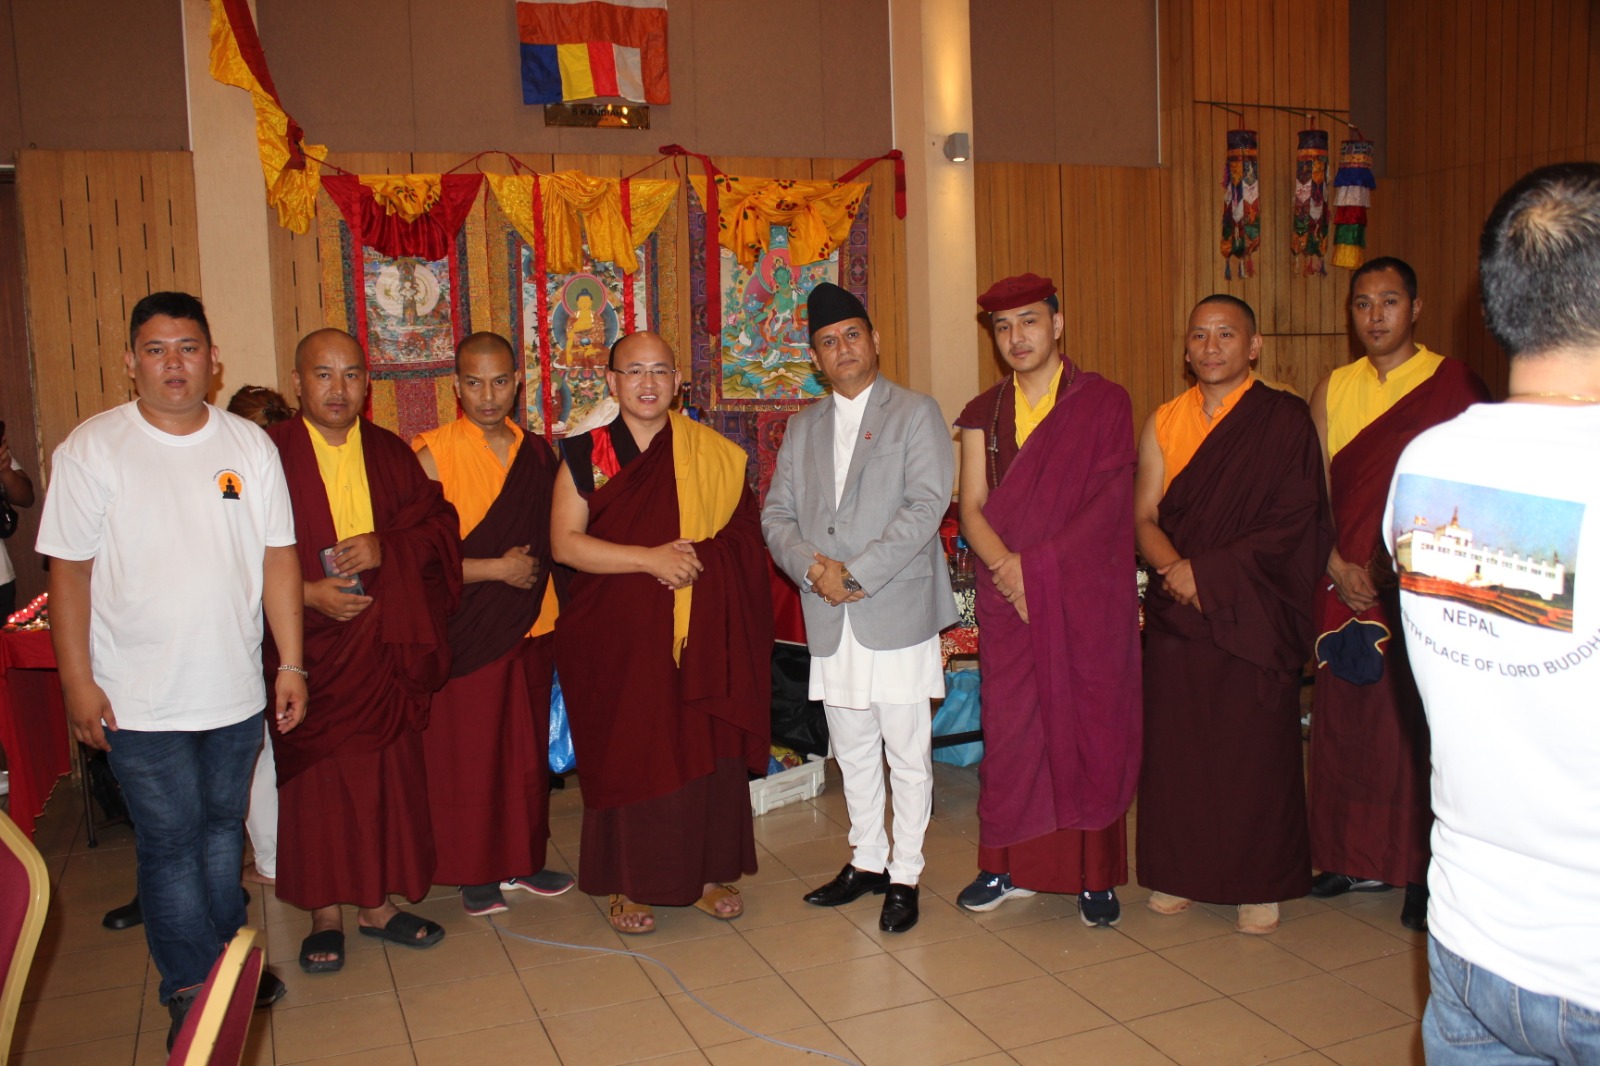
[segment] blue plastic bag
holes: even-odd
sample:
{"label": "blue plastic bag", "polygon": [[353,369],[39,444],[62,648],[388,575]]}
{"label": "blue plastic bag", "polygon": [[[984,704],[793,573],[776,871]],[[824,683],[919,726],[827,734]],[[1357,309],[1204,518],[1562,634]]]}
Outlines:
{"label": "blue plastic bag", "polygon": [[[979,731],[981,727],[981,707],[979,693],[979,671],[974,668],[946,673],[946,697],[932,720],[932,733],[935,738],[961,733]],[[934,746],[932,753],[933,759],[959,766],[971,766],[980,762],[983,754],[983,742],[979,740],[947,746]]]}
{"label": "blue plastic bag", "polygon": [[554,774],[564,774],[572,771],[575,765],[575,755],[564,697],[558,675],[553,677],[551,690],[548,759],[550,772]]}

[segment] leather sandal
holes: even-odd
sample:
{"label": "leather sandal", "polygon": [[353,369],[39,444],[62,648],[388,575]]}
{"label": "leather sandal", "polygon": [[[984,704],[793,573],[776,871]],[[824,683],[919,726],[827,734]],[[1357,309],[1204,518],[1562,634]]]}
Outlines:
{"label": "leather sandal", "polygon": [[[625,935],[646,935],[654,932],[655,928],[652,909],[649,905],[637,903],[620,894],[611,894],[609,898],[609,922],[618,933]],[[650,924],[642,926],[628,926],[618,922],[621,917],[637,914],[650,917]]]}
{"label": "leather sandal", "polygon": [[728,921],[738,918],[743,914],[742,899],[739,909],[733,912],[719,911],[716,905],[723,900],[740,896],[739,889],[734,885],[722,883],[716,885],[696,901],[693,906],[714,918],[719,920]]}

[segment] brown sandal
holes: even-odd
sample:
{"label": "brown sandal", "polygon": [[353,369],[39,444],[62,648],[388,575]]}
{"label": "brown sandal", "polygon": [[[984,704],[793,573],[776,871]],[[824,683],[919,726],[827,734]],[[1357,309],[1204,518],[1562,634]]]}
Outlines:
{"label": "brown sandal", "polygon": [[[618,933],[625,935],[645,935],[655,932],[653,911],[650,905],[635,903],[622,894],[611,894],[609,898],[609,922]],[[618,923],[623,916],[641,914],[650,917],[650,924],[643,926],[629,926]]]}
{"label": "brown sandal", "polygon": [[728,921],[738,918],[743,914],[742,899],[739,911],[728,913],[717,909],[716,904],[722,900],[740,896],[739,888],[731,884],[717,884],[694,903],[694,907],[719,920]]}

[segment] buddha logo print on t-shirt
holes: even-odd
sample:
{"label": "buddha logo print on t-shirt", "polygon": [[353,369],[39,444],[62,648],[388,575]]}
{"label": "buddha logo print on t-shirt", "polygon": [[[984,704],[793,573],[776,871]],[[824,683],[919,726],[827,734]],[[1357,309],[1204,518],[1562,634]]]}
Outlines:
{"label": "buddha logo print on t-shirt", "polygon": [[215,479],[222,499],[236,501],[242,499],[243,480],[236,470],[229,469],[223,469],[216,474]]}

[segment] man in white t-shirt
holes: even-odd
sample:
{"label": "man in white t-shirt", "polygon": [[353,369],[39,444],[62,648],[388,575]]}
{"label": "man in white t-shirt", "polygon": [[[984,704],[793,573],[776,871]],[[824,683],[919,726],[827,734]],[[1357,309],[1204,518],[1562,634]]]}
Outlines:
{"label": "man in white t-shirt", "polygon": [[[139,398],[81,423],[56,451],[36,550],[51,558],[52,635],[72,733],[79,742],[108,752],[135,827],[139,894],[150,952],[161,976],[160,997],[170,1012],[169,1048],[212,964],[246,919],[247,897],[239,885],[243,819],[267,701],[261,662],[264,611],[285,662],[276,676],[272,715],[279,731],[295,729],[307,709],[306,676],[300,665],[302,596],[291,509],[277,450],[258,426],[206,403],[218,361],[201,302],[189,294],[164,292],[145,297],[132,310],[126,366]],[[283,984],[264,971],[257,1004],[281,998]]]}
{"label": "man in white t-shirt", "polygon": [[1510,357],[1508,403],[1476,406],[1415,438],[1398,463],[1383,526],[1400,578],[1403,629],[1431,731],[1433,828],[1429,910],[1431,994],[1422,1029],[1429,1064],[1600,1063],[1600,702],[1600,483],[1593,466],[1600,449],[1600,163],[1541,167],[1511,187],[1489,215],[1479,248],[1483,306],[1488,327]]}

